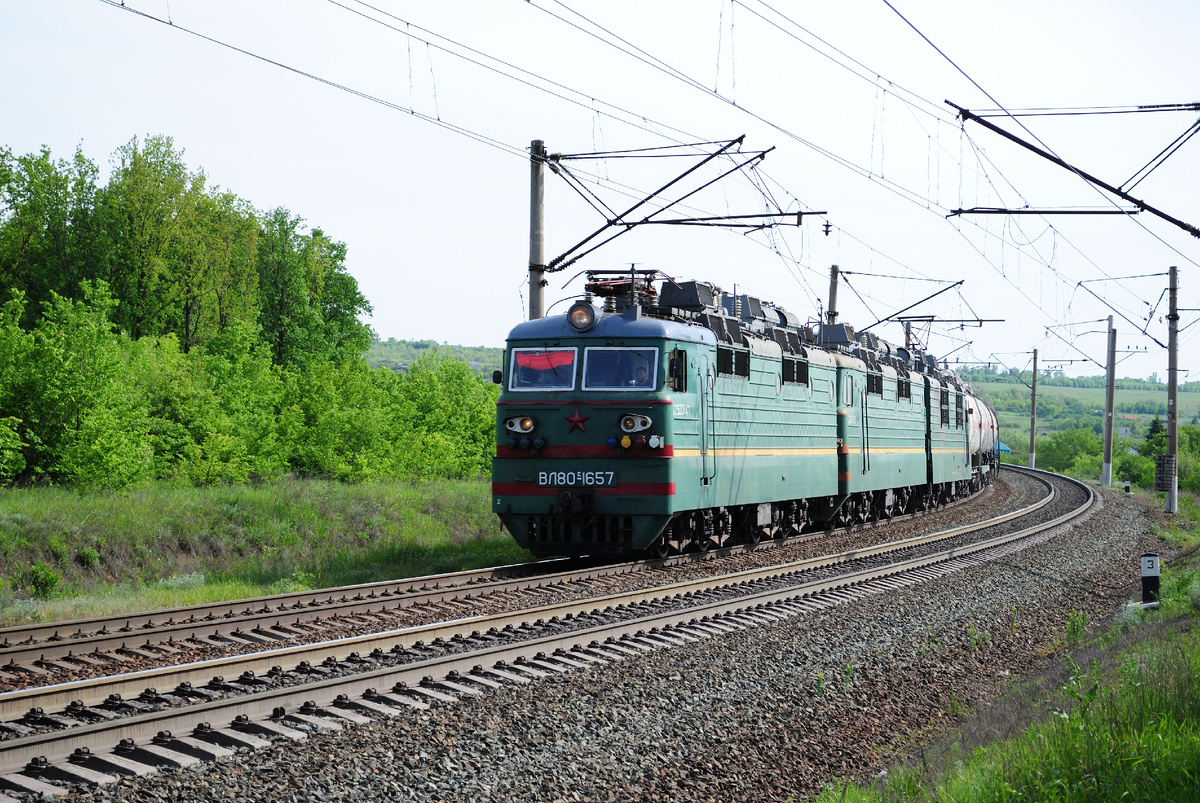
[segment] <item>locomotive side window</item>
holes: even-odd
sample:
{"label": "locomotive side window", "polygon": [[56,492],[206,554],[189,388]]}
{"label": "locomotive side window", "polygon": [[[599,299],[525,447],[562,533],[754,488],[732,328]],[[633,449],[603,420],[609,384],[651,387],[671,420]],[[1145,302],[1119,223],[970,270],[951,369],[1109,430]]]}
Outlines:
{"label": "locomotive side window", "polygon": [[854,406],[853,377],[848,374],[843,376],[842,399],[842,405],[849,407]]}
{"label": "locomotive side window", "polygon": [[949,407],[950,399],[950,395],[948,389],[943,389],[939,391],[940,395],[940,423],[944,426],[948,426],[950,421]]}
{"label": "locomotive side window", "polygon": [[749,352],[743,349],[738,349],[722,346],[717,346],[717,374],[732,375],[749,378],[750,373],[750,363]]}
{"label": "locomotive side window", "polygon": [[575,367],[577,348],[515,348],[512,352],[509,376],[509,390],[522,392],[531,391],[543,391],[572,390],[575,385]]}
{"label": "locomotive side window", "polygon": [[658,380],[658,350],[654,348],[620,347],[590,347],[585,349],[583,390],[596,390],[645,391],[656,389]]}
{"label": "locomotive side window", "polygon": [[721,346],[717,346],[716,365],[718,374],[733,374],[733,349]]}
{"label": "locomotive side window", "polygon": [[808,370],[808,362],[785,356],[782,359],[782,365],[781,374],[783,383],[788,384],[809,385]]}
{"label": "locomotive side window", "polygon": [[670,353],[668,373],[670,377],[671,389],[680,392],[686,392],[687,388],[687,379],[688,357],[687,352],[683,349],[675,349]]}
{"label": "locomotive side window", "polygon": [[737,376],[748,378],[750,375],[750,357],[747,351],[738,350],[734,352],[734,368],[733,373]]}
{"label": "locomotive side window", "polygon": [[963,429],[964,421],[964,397],[962,393],[957,393],[955,399],[955,416],[956,428]]}
{"label": "locomotive side window", "polygon": [[897,401],[903,398],[911,399],[911,380],[906,378],[901,377],[897,379]]}
{"label": "locomotive side window", "polygon": [[880,374],[867,373],[867,393],[883,396],[883,376]]}

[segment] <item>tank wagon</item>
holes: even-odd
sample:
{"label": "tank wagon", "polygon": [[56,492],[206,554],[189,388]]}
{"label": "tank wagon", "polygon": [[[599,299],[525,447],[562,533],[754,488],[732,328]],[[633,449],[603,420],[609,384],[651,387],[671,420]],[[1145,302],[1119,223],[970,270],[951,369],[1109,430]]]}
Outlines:
{"label": "tank wagon", "polygon": [[514,539],[537,555],[674,553],[784,536],[808,529],[888,519],[900,513],[931,508],[979,490],[995,472],[997,421],[993,410],[926,352],[896,346],[845,324],[803,324],[780,306],[698,281],[656,283],[655,272],[592,272],[588,274],[587,296],[563,314],[521,323],[508,336],[497,416],[498,445],[493,465],[493,509]]}

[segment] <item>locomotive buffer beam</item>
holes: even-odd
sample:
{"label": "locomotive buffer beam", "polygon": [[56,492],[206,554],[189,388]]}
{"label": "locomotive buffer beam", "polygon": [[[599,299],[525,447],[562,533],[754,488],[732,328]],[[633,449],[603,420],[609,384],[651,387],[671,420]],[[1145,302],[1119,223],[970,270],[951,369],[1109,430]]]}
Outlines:
{"label": "locomotive buffer beam", "polygon": [[558,520],[565,521],[581,517],[591,517],[595,509],[594,494],[582,494],[567,490],[561,490],[556,496],[557,501],[554,513]]}

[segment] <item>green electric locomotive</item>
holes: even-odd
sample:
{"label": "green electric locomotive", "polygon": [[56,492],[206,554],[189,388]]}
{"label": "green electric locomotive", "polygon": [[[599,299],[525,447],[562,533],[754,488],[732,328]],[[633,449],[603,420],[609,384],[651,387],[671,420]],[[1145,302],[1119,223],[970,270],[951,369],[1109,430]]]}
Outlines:
{"label": "green electric locomotive", "polygon": [[564,314],[523,322],[509,333],[497,417],[498,444],[493,466],[493,509],[516,540],[537,555],[673,553],[783,536],[810,528],[889,518],[901,512],[932,507],[980,488],[994,469],[996,420],[993,411],[925,353],[898,348],[843,324],[804,326],[787,310],[752,297],[731,295],[708,283],[663,281],[658,293],[650,271],[613,278],[591,271],[587,297]]}

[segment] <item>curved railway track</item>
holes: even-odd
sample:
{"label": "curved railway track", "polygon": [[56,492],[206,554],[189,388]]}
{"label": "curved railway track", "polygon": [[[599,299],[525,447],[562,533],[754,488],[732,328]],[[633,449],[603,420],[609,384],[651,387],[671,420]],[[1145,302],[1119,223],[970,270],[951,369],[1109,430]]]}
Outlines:
{"label": "curved railway track", "polygon": [[0,694],[0,787],[54,793],[45,782],[94,783],[227,755],[230,749],[261,746],[270,738],[302,738],[306,732],[338,728],[370,718],[399,716],[412,709],[482,693],[500,683],[524,683],[545,675],[621,660],[653,649],[715,636],[938,577],[1049,537],[1055,528],[1086,514],[1095,500],[1089,488],[1066,478],[1041,475],[1050,491],[1038,504],[977,524],[838,554],[588,599],[560,601],[530,609],[483,615],[327,642],[291,646],[213,660]]}
{"label": "curved railway track", "polygon": [[[776,540],[669,557],[609,564],[587,559],[561,559],[240,600],[101,617],[0,628],[0,691],[129,669],[129,664],[166,663],[269,648],[283,644],[324,641],[349,632],[396,628],[433,618],[457,617],[479,608],[481,598],[511,595],[523,606],[540,596],[560,595],[569,587],[575,595],[591,586],[603,593],[604,579],[635,572],[673,567],[831,538],[847,533],[918,520],[934,511],[894,517],[891,521],[801,534]],[[980,494],[938,509],[944,511],[989,495],[990,486]]]}

